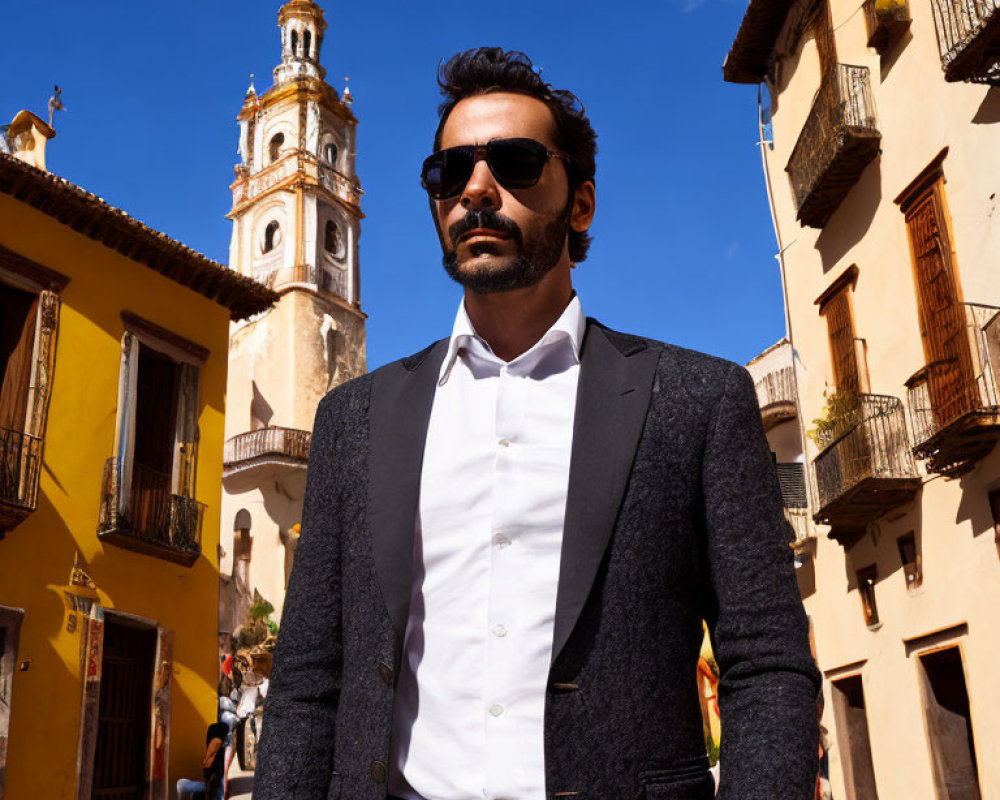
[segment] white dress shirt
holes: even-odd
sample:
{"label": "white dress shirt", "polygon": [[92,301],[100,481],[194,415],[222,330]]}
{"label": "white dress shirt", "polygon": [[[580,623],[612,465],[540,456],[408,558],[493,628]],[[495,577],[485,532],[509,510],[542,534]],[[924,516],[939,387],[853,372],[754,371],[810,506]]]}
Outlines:
{"label": "white dress shirt", "polygon": [[461,304],[436,389],[426,437],[415,536],[414,583],[394,708],[389,793],[410,800],[540,800],[545,797],[544,708],[550,662],[582,339],[586,321],[575,295],[559,319],[531,349],[508,363],[498,358],[475,332]]}

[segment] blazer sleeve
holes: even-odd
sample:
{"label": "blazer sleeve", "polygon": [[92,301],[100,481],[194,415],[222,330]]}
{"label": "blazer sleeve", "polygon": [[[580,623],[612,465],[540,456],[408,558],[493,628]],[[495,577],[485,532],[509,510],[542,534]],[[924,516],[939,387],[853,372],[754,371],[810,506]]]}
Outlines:
{"label": "blazer sleeve", "polygon": [[729,368],[721,398],[710,425],[702,467],[708,562],[712,593],[706,615],[720,672],[719,698],[722,727],[718,800],[813,800],[818,766],[818,728],[817,695],[822,682],[809,648],[808,623],[794,574],[790,527],[784,518],[780,490],[762,425],[753,382],[747,370],[734,364]]}
{"label": "blazer sleeve", "polygon": [[334,395],[329,395],[319,404],[313,429],[299,543],[285,599],[258,749],[253,794],[254,800],[325,800],[333,768],[335,722],[341,685],[342,657],[340,540],[336,520],[336,480],[335,459],[337,418],[334,412]]}

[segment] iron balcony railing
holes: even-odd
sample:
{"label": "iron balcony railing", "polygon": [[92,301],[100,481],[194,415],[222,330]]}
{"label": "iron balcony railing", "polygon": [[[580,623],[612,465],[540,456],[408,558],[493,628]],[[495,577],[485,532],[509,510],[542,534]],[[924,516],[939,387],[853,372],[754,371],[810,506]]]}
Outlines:
{"label": "iron balcony railing", "polygon": [[853,410],[842,415],[834,428],[817,434],[821,451],[814,462],[819,505],[822,510],[867,479],[885,479],[916,478],[917,474],[907,435],[903,406],[898,398],[880,395],[862,394]]}
{"label": "iron balcony railing", "polygon": [[960,346],[967,342],[969,355],[968,366],[963,366],[964,359],[956,358],[933,362],[920,370],[907,382],[914,446],[919,456],[931,458],[930,471],[947,473],[963,467],[987,453],[1000,433],[996,429],[997,417],[1000,413],[1000,391],[997,386],[1000,369],[1000,308],[981,304],[965,303],[961,307],[966,337]]}
{"label": "iron balcony railing", "polygon": [[815,537],[815,530],[811,521],[808,508],[804,507],[785,507],[784,511],[785,517],[792,528],[794,535],[793,545],[800,545]]}
{"label": "iron balcony railing", "polygon": [[252,464],[276,461],[295,461],[304,464],[308,461],[311,437],[310,431],[274,426],[264,428],[239,434],[227,440],[224,447],[224,467],[227,471],[241,469]]}
{"label": "iron balcony railing", "polygon": [[[118,460],[112,457],[105,462],[98,532],[118,544],[154,554],[178,554],[183,562],[187,556],[192,561],[200,554],[203,517],[206,506],[193,498],[171,493],[172,475],[148,468],[137,462],[133,462],[128,483],[122,481]],[[121,495],[127,485],[128,501],[123,503]]]}
{"label": "iron balcony railing", "polygon": [[37,506],[37,494],[41,455],[42,440],[28,434],[0,427],[0,503],[8,504],[27,511],[33,511]]}
{"label": "iron balcony railing", "polygon": [[253,278],[267,287],[275,290],[292,285],[306,285],[331,292],[346,299],[347,293],[347,280],[345,271],[320,269],[313,265],[302,264],[287,268],[281,268],[257,272]]}
{"label": "iron balcony railing", "polygon": [[947,81],[964,81],[1000,85],[1000,0],[932,0],[932,7],[942,65]]}
{"label": "iron balcony railing", "polygon": [[823,226],[858,179],[864,168],[878,153],[880,139],[868,68],[838,64],[825,73],[811,109],[786,166],[798,210],[798,218],[804,225],[815,227]]}
{"label": "iron balcony railing", "polygon": [[907,0],[865,0],[863,7],[868,37],[868,46],[873,48],[881,54],[891,47],[910,26],[911,20],[909,8]]}
{"label": "iron balcony railing", "polygon": [[769,406],[781,403],[790,403],[794,405],[796,401],[795,381],[792,366],[780,368],[766,374],[755,384],[759,405],[762,410]]}

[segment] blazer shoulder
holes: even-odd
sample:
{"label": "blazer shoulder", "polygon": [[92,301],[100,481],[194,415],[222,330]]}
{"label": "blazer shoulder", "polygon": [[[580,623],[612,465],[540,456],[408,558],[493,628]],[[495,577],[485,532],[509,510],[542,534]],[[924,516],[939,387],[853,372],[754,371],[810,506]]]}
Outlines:
{"label": "blazer shoulder", "polygon": [[652,349],[660,354],[660,369],[678,370],[685,375],[710,381],[727,380],[733,372],[746,372],[745,367],[735,362],[720,357],[651,338],[614,330],[593,319],[587,321],[600,329],[608,340],[625,356],[644,349]]}

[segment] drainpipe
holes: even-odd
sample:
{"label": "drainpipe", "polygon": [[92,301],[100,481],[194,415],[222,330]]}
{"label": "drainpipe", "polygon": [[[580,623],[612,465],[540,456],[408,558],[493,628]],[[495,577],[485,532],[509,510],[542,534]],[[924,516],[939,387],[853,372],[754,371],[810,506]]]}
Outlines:
{"label": "drainpipe", "polygon": [[817,501],[814,483],[806,452],[808,441],[799,393],[797,362],[789,303],[784,252],[794,241],[788,245],[783,244],[775,207],[768,161],[765,148],[770,147],[772,143],[765,140],[762,119],[761,87],[758,83],[758,124],[759,138],[758,145],[760,149],[767,199],[778,250],[775,256],[778,263],[781,280],[786,329],[786,336],[792,346],[792,355],[793,379],[796,396],[795,400],[804,460],[804,468],[809,494],[809,506],[811,511],[816,508]]}

